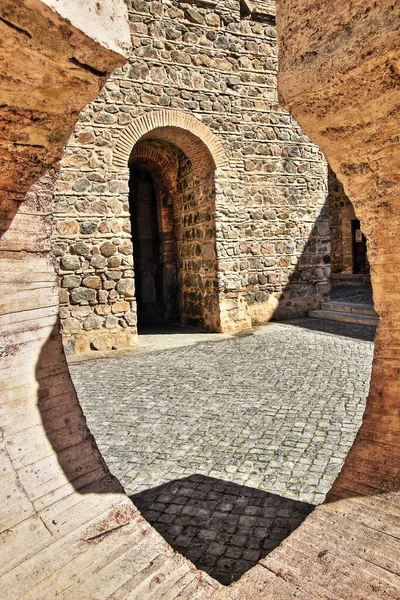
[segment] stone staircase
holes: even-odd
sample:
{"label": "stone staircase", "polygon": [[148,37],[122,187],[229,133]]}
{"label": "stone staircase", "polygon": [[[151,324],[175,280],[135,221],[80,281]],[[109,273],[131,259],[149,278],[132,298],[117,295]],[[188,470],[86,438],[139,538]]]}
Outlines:
{"label": "stone staircase", "polygon": [[309,311],[309,317],[320,319],[330,320],[354,324],[373,326],[377,326],[379,318],[372,305],[364,303],[354,303],[343,300],[337,301],[322,302],[320,309]]}

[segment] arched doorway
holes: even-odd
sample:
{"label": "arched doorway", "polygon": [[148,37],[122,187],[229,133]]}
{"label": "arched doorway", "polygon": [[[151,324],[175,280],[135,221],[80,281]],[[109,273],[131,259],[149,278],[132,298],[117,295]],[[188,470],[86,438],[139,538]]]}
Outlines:
{"label": "arched doorway", "polygon": [[[129,200],[133,246],[138,322],[139,327],[164,323],[179,322],[217,332],[220,326],[218,291],[215,219],[215,191],[214,170],[208,162],[207,168],[195,169],[192,161],[179,145],[185,137],[185,133],[177,128],[174,132],[159,128],[140,139],[134,146],[129,159],[130,177],[130,193]],[[197,148],[197,152],[207,153],[206,148]]]}
{"label": "arched doorway", "polygon": [[330,210],[331,246],[332,272],[336,274],[346,275],[350,279],[354,276],[366,276],[358,278],[367,280],[370,269],[367,254],[366,238],[362,230],[360,221],[355,212],[353,204],[346,194],[343,187],[330,167],[328,168],[328,195]]}
{"label": "arched doorway", "polygon": [[[219,200],[228,194],[232,196],[232,190],[229,186],[229,164],[223,145],[217,136],[198,119],[189,114],[174,110],[160,110],[143,114],[126,127],[118,139],[113,152],[113,167],[117,179],[128,182],[131,178],[130,168],[135,166],[148,171],[159,190],[165,189],[164,184],[168,181],[166,199],[158,203],[158,207],[164,207],[174,198],[172,212],[176,237],[176,243],[179,320],[184,323],[201,327],[209,331],[226,333],[240,331],[251,327],[251,318],[248,306],[236,277],[228,278],[226,270],[231,268],[231,254],[234,250],[225,251],[223,244],[217,245],[217,213],[219,239],[224,240],[223,228],[229,227],[229,214],[219,208]],[[165,153],[160,157],[160,144],[165,148],[168,143],[184,154],[180,165],[171,169],[171,154]],[[139,162],[138,148],[144,153]],[[164,209],[159,216],[163,220]]]}
{"label": "arched doorway", "polygon": [[323,303],[326,310],[333,314],[327,315],[337,320],[343,318],[343,314],[337,314],[345,312],[345,317],[349,322],[362,323],[369,325],[376,324],[377,316],[374,310],[370,277],[370,267],[367,252],[367,242],[362,229],[363,224],[356,213],[353,204],[333,170],[329,166],[328,173],[328,197],[330,212],[331,268],[330,282],[331,286],[331,303]]}

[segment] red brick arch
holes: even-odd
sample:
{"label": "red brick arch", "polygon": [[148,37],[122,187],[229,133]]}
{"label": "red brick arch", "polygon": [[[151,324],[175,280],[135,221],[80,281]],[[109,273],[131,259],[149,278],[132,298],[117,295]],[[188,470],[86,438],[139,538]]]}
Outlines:
{"label": "red brick arch", "polygon": [[228,160],[223,145],[217,137],[211,130],[192,115],[178,111],[166,110],[149,112],[135,119],[121,134],[115,146],[113,156],[113,164],[117,167],[124,167],[128,165],[132,150],[139,140],[153,138],[162,139],[176,145],[186,154],[193,164],[194,173],[199,176],[207,173],[212,170],[228,166]]}
{"label": "red brick arch", "polygon": [[129,167],[136,166],[144,169],[155,178],[157,182],[163,189],[174,190],[176,186],[176,176],[175,172],[177,169],[174,159],[168,152],[164,152],[159,148],[153,145],[143,141],[139,141],[134,147],[129,158]]}

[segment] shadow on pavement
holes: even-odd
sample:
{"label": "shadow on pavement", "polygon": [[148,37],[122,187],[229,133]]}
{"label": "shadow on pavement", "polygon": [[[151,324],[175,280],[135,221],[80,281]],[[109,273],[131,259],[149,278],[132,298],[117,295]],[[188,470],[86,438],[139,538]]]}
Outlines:
{"label": "shadow on pavement", "polygon": [[193,475],[132,495],[131,499],[146,519],[165,539],[175,550],[193,562],[197,568],[204,571],[224,585],[228,585],[239,578],[276,547],[299,526],[309,513],[314,509],[313,505],[285,498],[249,487],[201,475]]}
{"label": "shadow on pavement", "polygon": [[357,339],[364,341],[373,342],[376,331],[376,327],[331,321],[320,319],[306,318],[287,321],[281,321],[280,324],[286,324],[291,326],[295,326],[315,331]]}
{"label": "shadow on pavement", "polygon": [[211,332],[203,329],[188,325],[177,322],[173,323],[159,324],[149,325],[149,324],[138,326],[138,335],[161,335],[182,334],[187,335],[210,334]]}

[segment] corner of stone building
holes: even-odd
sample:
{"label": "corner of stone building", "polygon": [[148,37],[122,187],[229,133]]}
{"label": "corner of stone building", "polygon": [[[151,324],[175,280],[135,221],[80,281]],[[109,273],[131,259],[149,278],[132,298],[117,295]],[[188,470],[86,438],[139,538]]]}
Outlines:
{"label": "corner of stone building", "polygon": [[[327,282],[326,239],[320,214],[325,202],[324,159],[294,121],[277,103],[277,49],[273,2],[252,2],[252,10],[245,17],[241,14],[239,1],[198,4],[146,2],[133,4],[128,11],[135,50],[125,67],[116,69],[102,93],[83,112],[63,158],[56,194],[56,216],[54,246],[59,264],[63,333],[70,352],[113,346],[111,332],[115,337],[116,345],[137,343],[137,317],[141,304],[138,256],[119,252],[132,246],[135,223],[142,219],[129,202],[129,183],[133,167],[148,170],[160,189],[156,190],[166,207],[157,210],[162,223],[160,234],[168,266],[164,288],[176,288],[181,308],[180,321],[216,331],[240,331],[270,319],[304,315],[322,299],[321,289]],[[173,143],[191,160],[182,162],[177,195],[177,178],[165,175],[173,162],[164,154],[168,147],[174,154]],[[226,156],[224,163],[214,160],[213,182],[201,178],[210,148],[214,157]],[[180,196],[179,220],[175,233],[171,228],[173,196]],[[119,278],[137,288],[132,297],[121,297],[118,288]],[[173,283],[172,247],[180,243],[177,281]],[[113,303],[129,302],[126,312],[113,313]],[[189,138],[180,134],[179,127],[193,133],[191,151]],[[140,139],[141,149],[129,158]],[[205,146],[195,145],[197,135]]]}

